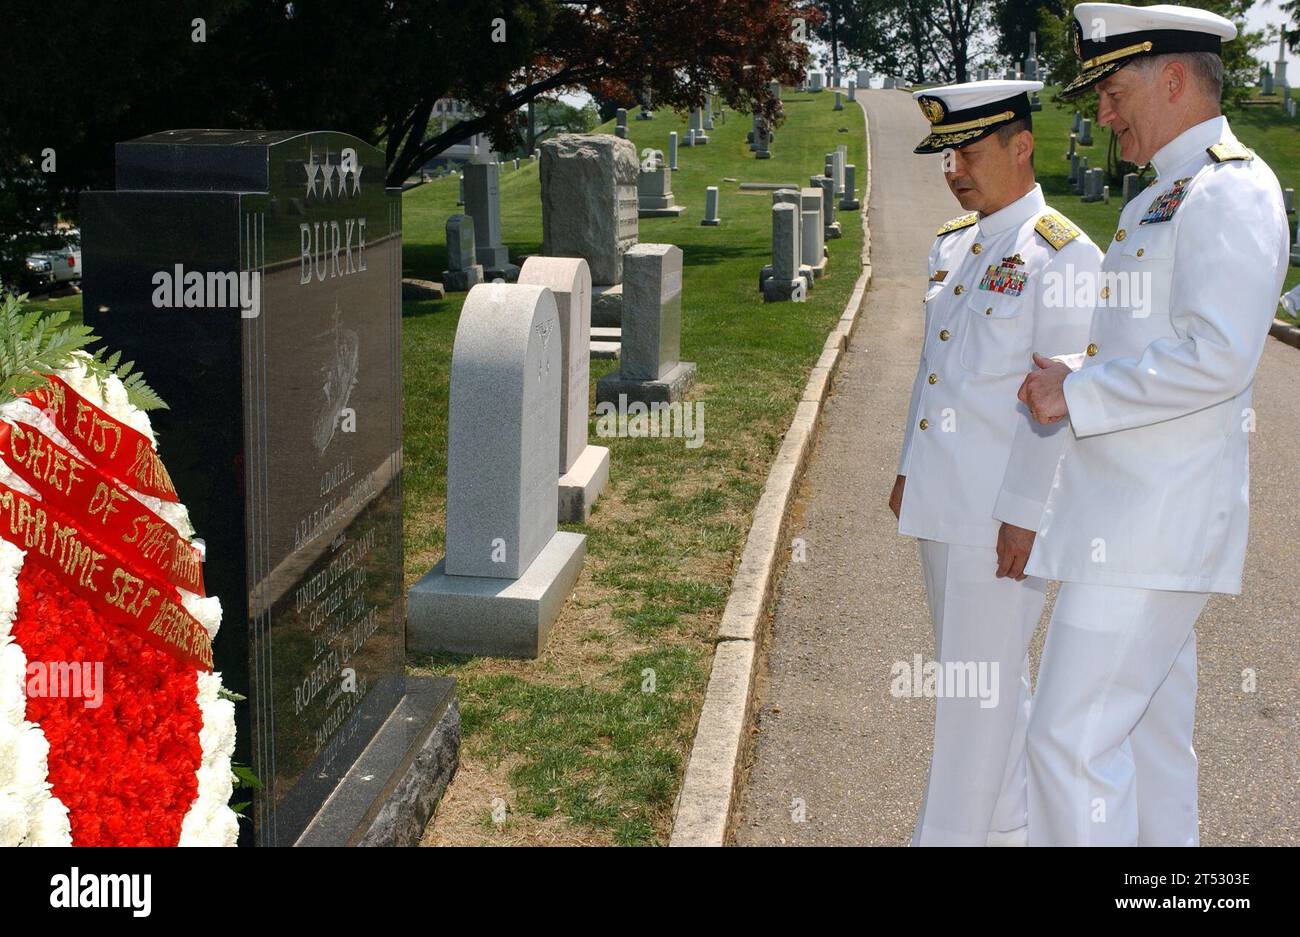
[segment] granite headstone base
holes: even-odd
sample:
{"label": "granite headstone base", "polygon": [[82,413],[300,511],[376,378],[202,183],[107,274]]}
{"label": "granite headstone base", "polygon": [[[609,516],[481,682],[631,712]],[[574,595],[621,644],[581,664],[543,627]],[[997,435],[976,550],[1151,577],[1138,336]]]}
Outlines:
{"label": "granite headstone base", "polygon": [[669,205],[661,207],[638,207],[638,218],[679,217],[687,211],[686,206],[673,205]]}
{"label": "granite headstone base", "polygon": [[598,379],[596,389],[597,403],[606,402],[619,406],[620,396],[624,396],[627,402],[658,403],[669,403],[681,400],[695,381],[697,370],[695,362],[679,362],[656,380],[623,379],[620,370],[613,371]]}
{"label": "granite headstone base", "polygon": [[593,359],[618,359],[621,343],[621,327],[593,326],[591,329],[590,354]]}
{"label": "granite headstone base", "polygon": [[590,517],[592,506],[608,482],[610,455],[608,447],[587,445],[568,472],[559,477],[558,521],[562,523],[585,523]]}
{"label": "granite headstone base", "polygon": [[774,276],[768,278],[763,284],[763,296],[765,302],[802,301],[806,295],[807,289],[807,281],[803,275],[789,280],[780,279]]}
{"label": "granite headstone base", "polygon": [[[798,273],[800,278],[804,280],[805,286],[805,291],[810,291],[813,287],[815,279],[820,278],[825,272],[827,265],[826,257],[822,257],[820,265],[815,266],[804,263],[800,264]],[[767,288],[767,283],[775,276],[775,267],[770,264],[761,268],[759,277],[758,290],[763,293]]]}
{"label": "granite headstone base", "polygon": [[518,579],[450,575],[445,572],[445,558],[417,582],[408,593],[407,648],[413,653],[441,652],[516,658],[537,658],[545,647],[551,630],[582,569],[586,551],[586,537],[581,534],[558,530]]}
{"label": "granite headstone base", "polygon": [[485,282],[485,272],[482,265],[475,264],[462,270],[443,270],[442,275],[442,281],[444,289],[449,292],[466,292],[476,285]]}
{"label": "granite headstone base", "polygon": [[454,679],[443,677],[407,677],[404,696],[297,841],[298,846],[417,846],[458,764],[461,734],[459,709]]}

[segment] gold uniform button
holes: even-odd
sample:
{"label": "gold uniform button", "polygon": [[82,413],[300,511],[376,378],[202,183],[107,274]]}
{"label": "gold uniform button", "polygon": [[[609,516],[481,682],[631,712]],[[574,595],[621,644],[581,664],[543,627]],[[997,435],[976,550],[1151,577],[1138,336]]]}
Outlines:
{"label": "gold uniform button", "polygon": [[1140,257],[1144,255],[1144,251],[1145,252],[1143,248],[1139,248],[1136,252],[1136,256]]}
{"label": "gold uniform button", "polygon": [[1087,356],[1095,356],[1098,352],[1098,346],[1094,343],[1090,343],[1087,347]]}
{"label": "gold uniform button", "polygon": [[955,287],[954,293],[957,295],[961,295],[964,291],[964,286],[959,284]]}
{"label": "gold uniform button", "polygon": [[1110,293],[1108,286],[1101,288],[1100,294],[1101,298],[1105,299],[1109,297]]}
{"label": "gold uniform button", "polygon": [[928,383],[932,385],[936,384],[938,380],[937,375],[933,373],[928,375]]}
{"label": "gold uniform button", "polygon": [[1126,237],[1126,229],[1119,229],[1115,236],[1115,240],[1119,241],[1123,241]]}
{"label": "gold uniform button", "polygon": [[971,251],[972,253],[978,255],[982,250],[982,245],[978,243],[972,244]]}
{"label": "gold uniform button", "polygon": [[940,341],[945,341],[949,340],[950,336],[949,330],[945,329],[940,331],[939,335]]}
{"label": "gold uniform button", "polygon": [[928,419],[922,418],[919,423],[919,428],[922,430],[926,430],[929,425]]}
{"label": "gold uniform button", "polygon": [[991,316],[992,311],[991,307],[987,307],[985,311],[985,315],[987,316]]}

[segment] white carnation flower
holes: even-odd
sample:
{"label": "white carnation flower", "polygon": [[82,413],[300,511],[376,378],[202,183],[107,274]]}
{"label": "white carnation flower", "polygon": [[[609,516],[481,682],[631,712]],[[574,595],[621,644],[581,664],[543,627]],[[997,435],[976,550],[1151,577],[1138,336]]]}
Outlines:
{"label": "white carnation flower", "polygon": [[26,712],[25,677],[26,673],[26,658],[19,646],[6,637],[0,640],[0,721],[12,725],[18,725],[24,721]]}
{"label": "white carnation flower", "polygon": [[0,789],[0,847],[12,847],[22,845],[27,836],[29,825],[26,807],[24,800],[17,791]]}
{"label": "white carnation flower", "polygon": [[38,846],[71,846],[71,833],[68,809],[58,798],[45,795],[34,815],[30,818],[29,843]]}
{"label": "white carnation flower", "polygon": [[0,790],[8,789],[16,783],[20,730],[8,722],[0,722]]}
{"label": "white carnation flower", "polygon": [[33,723],[25,723],[18,735],[17,758],[15,773],[17,785],[25,787],[39,787],[47,783],[49,744],[39,726]]}

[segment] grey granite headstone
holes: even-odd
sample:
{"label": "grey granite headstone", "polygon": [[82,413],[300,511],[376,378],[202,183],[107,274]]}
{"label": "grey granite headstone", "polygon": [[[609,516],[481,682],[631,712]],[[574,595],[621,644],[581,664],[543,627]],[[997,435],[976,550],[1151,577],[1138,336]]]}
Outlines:
{"label": "grey granite headstone", "polygon": [[856,167],[852,164],[844,164],[844,190],[838,206],[839,210],[852,211],[860,210],[861,204],[856,197]]}
{"label": "grey granite headstone", "polygon": [[446,235],[448,268],[442,272],[444,288],[449,291],[464,292],[484,281],[483,266],[475,262],[476,252],[476,236],[473,217],[458,214],[449,217],[445,225]]}
{"label": "grey granite headstone", "polygon": [[671,186],[671,172],[657,155],[653,155],[642,165],[638,178],[638,217],[678,217],[686,211],[685,207],[676,205]]}
{"label": "grey granite headstone", "polygon": [[754,152],[756,159],[771,159],[771,136],[767,122],[762,116],[757,116],[754,133],[754,142],[751,148]]}
{"label": "grey granite headstone", "polygon": [[704,127],[703,113],[701,108],[693,108],[690,113],[689,133],[692,132],[692,146],[707,144],[709,140]]}
{"label": "grey granite headstone", "polygon": [[1122,193],[1122,204],[1126,205],[1137,195],[1139,191],[1137,174],[1133,173],[1128,173],[1123,176]]}
{"label": "grey granite headstone", "polygon": [[622,344],[619,368],[597,381],[597,401],[618,404],[621,395],[629,401],[668,402],[679,400],[694,380],[696,364],[680,361],[680,340],[683,255],[679,247],[663,244],[638,244],[626,253],[625,268]]}
{"label": "grey granite headstone", "polygon": [[824,235],[825,240],[837,239],[843,235],[835,214],[834,179],[828,176],[822,175],[810,177],[810,185],[821,187],[823,194],[823,213]]}
{"label": "grey granite headstone", "polygon": [[512,282],[517,276],[519,267],[510,263],[507,248],[503,245],[500,215],[499,165],[494,162],[466,165],[466,213],[474,218],[477,260],[483,266],[486,276],[490,279],[502,278]]}
{"label": "grey granite headstone", "polygon": [[833,110],[838,111],[844,110],[842,92],[836,89]]}
{"label": "grey granite headstone", "polygon": [[678,135],[676,131],[669,132],[669,150],[668,155],[670,171],[678,171]]}
{"label": "grey granite headstone", "polygon": [[815,71],[808,74],[809,86],[809,92],[819,92],[823,90],[823,74]]}
{"label": "grey granite headstone", "polygon": [[464,302],[455,337],[450,375],[447,467],[446,558],[411,588],[408,598],[410,638],[407,645],[417,652],[443,652],[520,657],[536,657],[544,647],[552,625],[579,572],[585,552],[584,536],[557,530],[562,340],[556,300],[549,288],[531,284],[492,283],[474,287]]}
{"label": "grey granite headstone", "polygon": [[616,112],[616,118],[615,135],[620,138],[626,139],[628,135],[627,118],[627,110],[624,108],[618,108]]}
{"label": "grey granite headstone", "polygon": [[623,255],[637,240],[639,162],[632,142],[607,135],[561,134],[542,143],[540,169],[544,256],[581,257],[588,261],[595,287],[622,283]]}
{"label": "grey granite headstone", "polygon": [[1088,117],[1081,120],[1081,130],[1079,136],[1079,144],[1085,146],[1090,146],[1093,144],[1092,129],[1092,121]]}
{"label": "grey granite headstone", "polygon": [[800,274],[799,253],[800,249],[798,227],[799,211],[794,204],[782,203],[772,206],[772,273],[763,283],[763,293],[765,301],[803,301],[806,289],[806,281]]}
{"label": "grey granite headstone", "polygon": [[719,191],[717,186],[708,186],[706,190],[705,216],[701,223],[703,226],[718,226],[720,223],[719,210]]}

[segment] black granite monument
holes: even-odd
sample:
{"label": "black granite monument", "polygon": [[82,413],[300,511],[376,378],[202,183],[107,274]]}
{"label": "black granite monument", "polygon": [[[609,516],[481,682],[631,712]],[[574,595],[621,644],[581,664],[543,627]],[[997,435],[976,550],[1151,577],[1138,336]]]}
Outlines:
{"label": "black granite monument", "polygon": [[416,842],[457,762],[460,717],[451,680],[405,677],[405,593],[402,580],[401,193],[386,187],[382,152],[346,134],[196,130],[160,133],[116,145],[116,191],[85,193],[82,202],[85,319],[97,333],[135,362],[172,408],[152,415],[163,459],[207,549],[205,581],[223,603],[223,624],[213,651],[226,686],[249,697],[239,705],[237,762],[251,765],[265,787],[256,795],[251,836],[259,845],[400,844]]}

